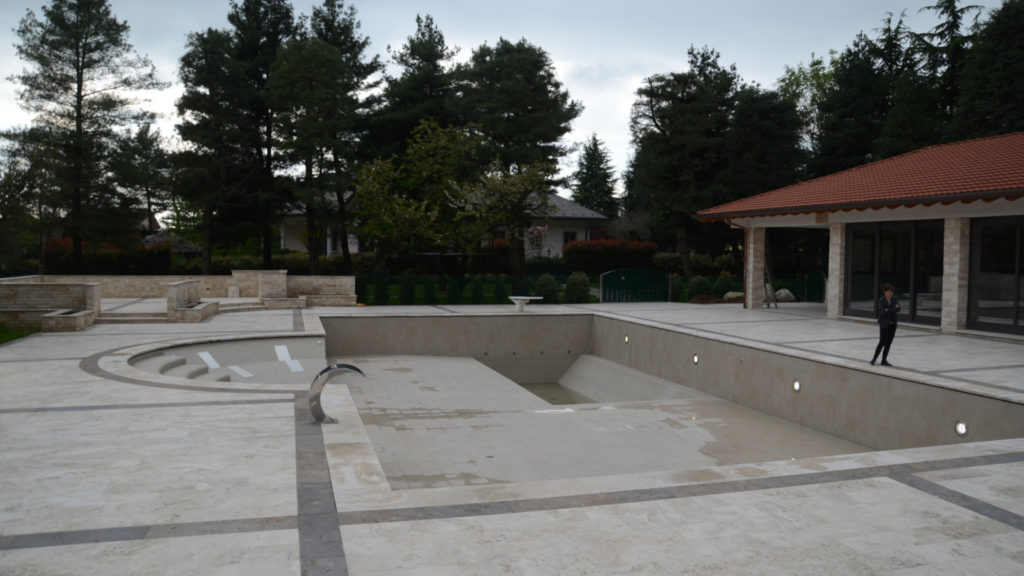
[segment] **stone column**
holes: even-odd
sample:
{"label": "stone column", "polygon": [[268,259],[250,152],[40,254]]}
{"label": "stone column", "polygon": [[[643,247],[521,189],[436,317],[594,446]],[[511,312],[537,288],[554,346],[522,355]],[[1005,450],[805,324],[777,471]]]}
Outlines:
{"label": "stone column", "polygon": [[842,315],[845,296],[846,235],[844,223],[831,223],[829,227],[829,244],[828,275],[826,285],[826,305],[827,317],[834,319]]}
{"label": "stone column", "polygon": [[970,219],[959,217],[954,218],[946,218],[944,222],[944,240],[943,260],[941,332],[953,332],[966,328],[968,301],[968,289],[970,254]]}
{"label": "stone column", "polygon": [[744,254],[745,263],[744,268],[744,291],[745,307],[749,309],[763,308],[765,296],[765,229],[761,227],[750,227],[745,229]]}
{"label": "stone column", "polygon": [[260,298],[287,298],[287,270],[264,270],[259,272],[259,286],[258,290]]}

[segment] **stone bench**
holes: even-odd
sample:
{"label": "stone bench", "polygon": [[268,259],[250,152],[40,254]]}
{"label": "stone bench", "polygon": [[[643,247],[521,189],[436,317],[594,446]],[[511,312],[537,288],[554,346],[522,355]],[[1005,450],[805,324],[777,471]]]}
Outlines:
{"label": "stone bench", "polygon": [[509,296],[508,299],[514,303],[516,312],[523,312],[526,303],[536,300],[541,300],[544,298],[540,296]]}

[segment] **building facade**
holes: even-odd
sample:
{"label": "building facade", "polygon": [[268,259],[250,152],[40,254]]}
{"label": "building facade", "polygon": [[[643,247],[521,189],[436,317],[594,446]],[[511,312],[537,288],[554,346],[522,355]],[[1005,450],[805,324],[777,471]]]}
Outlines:
{"label": "building facade", "polygon": [[829,232],[829,258],[826,297],[828,316],[874,317],[873,305],[882,282],[893,283],[902,302],[901,321],[938,326],[945,332],[972,330],[1024,335],[1024,131],[998,136],[929,147],[702,211],[697,215],[704,220],[723,220],[745,231],[745,306],[760,307],[764,299],[765,231],[777,227],[827,228]]}

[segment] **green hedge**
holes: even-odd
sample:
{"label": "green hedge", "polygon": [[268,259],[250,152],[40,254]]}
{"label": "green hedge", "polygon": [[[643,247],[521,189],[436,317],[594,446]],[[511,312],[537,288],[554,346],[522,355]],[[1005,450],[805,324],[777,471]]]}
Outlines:
{"label": "green hedge", "polygon": [[605,239],[582,242],[574,242],[566,245],[563,251],[563,259],[567,268],[572,271],[579,271],[591,276],[598,276],[604,272],[621,268],[650,268],[653,264],[653,258],[657,250],[657,245],[653,242],[642,242],[613,239]]}

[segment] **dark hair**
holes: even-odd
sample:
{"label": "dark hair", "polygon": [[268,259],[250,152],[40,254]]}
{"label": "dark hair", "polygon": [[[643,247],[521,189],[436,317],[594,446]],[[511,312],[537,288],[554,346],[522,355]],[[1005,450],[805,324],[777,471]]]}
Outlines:
{"label": "dark hair", "polygon": [[895,292],[895,287],[890,283],[883,283],[880,288],[883,293],[888,291],[892,291]]}

